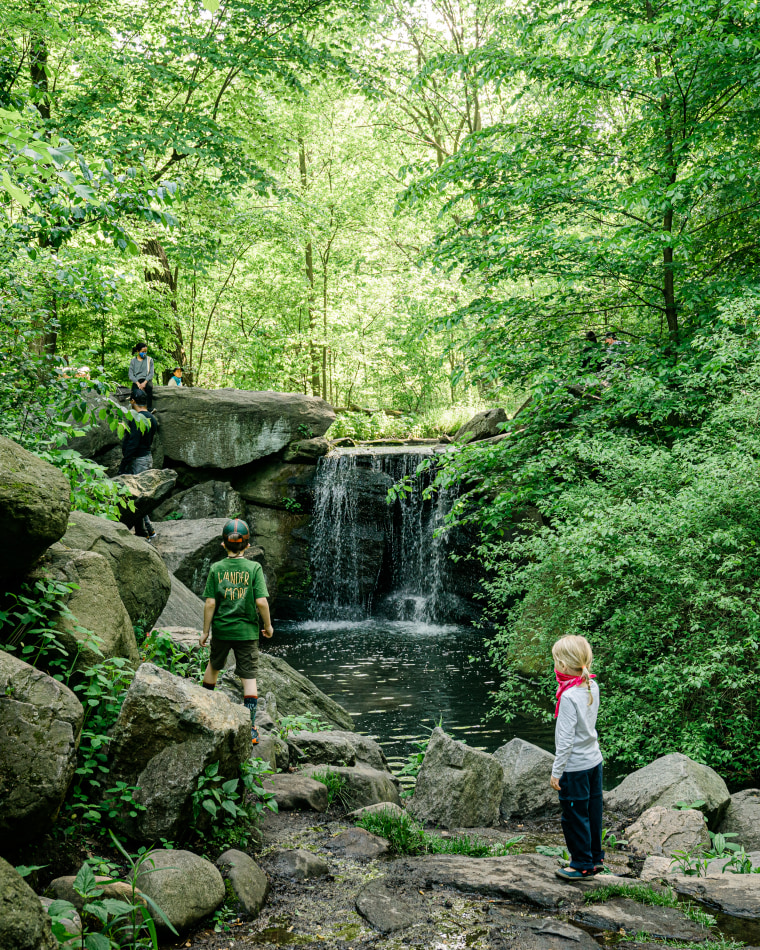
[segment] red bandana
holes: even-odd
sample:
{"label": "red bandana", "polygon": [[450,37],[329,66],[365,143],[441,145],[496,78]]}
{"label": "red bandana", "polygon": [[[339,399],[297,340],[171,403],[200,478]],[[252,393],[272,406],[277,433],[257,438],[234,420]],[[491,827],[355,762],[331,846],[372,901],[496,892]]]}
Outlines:
{"label": "red bandana", "polygon": [[[582,686],[584,681],[582,676],[573,676],[562,673],[555,669],[555,676],[559,685],[556,694],[557,701],[555,707],[554,718],[557,718],[562,694],[568,689],[575,686]],[[596,678],[596,674],[589,674],[590,678]]]}

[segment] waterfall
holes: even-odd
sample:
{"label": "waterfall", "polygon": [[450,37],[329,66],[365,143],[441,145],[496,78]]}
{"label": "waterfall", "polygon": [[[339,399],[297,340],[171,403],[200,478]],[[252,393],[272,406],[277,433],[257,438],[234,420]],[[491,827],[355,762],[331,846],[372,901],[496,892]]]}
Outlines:
{"label": "waterfall", "polygon": [[441,491],[433,502],[423,496],[432,476],[429,472],[411,479],[412,490],[389,506],[386,501],[387,489],[402,479],[414,476],[417,468],[430,451],[337,452],[320,459],[315,482],[311,550],[312,598],[315,617],[354,618],[380,614],[390,618],[428,623],[444,621],[447,612],[446,567],[446,538],[434,534],[443,526],[454,499],[452,490]]}

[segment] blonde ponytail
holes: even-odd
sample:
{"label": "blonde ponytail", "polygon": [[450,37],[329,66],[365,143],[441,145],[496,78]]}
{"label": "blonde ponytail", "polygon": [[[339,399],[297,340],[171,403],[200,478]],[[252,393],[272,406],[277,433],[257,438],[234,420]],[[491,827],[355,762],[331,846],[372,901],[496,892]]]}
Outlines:
{"label": "blonde ponytail", "polygon": [[588,705],[593,705],[593,696],[591,688],[591,681],[589,669],[593,661],[593,652],[589,643],[584,636],[568,635],[557,641],[552,648],[552,655],[557,666],[580,677],[588,690]]}

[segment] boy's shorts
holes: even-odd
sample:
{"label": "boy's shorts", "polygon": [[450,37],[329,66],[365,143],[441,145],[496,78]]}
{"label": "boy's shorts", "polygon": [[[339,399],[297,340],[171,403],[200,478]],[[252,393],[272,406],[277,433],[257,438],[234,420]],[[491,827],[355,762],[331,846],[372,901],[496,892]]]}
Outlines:
{"label": "boy's shorts", "polygon": [[219,671],[224,669],[230,649],[234,652],[236,663],[235,674],[242,679],[256,679],[258,669],[258,640],[225,640],[216,638],[212,635],[210,645],[210,663],[212,668]]}

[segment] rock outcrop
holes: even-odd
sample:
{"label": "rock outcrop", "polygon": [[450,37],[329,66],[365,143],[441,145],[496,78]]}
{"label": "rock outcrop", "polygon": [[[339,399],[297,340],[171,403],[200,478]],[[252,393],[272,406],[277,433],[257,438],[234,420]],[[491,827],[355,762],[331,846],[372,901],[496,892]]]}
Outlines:
{"label": "rock outcrop", "polygon": [[400,805],[400,798],[395,781],[390,773],[363,766],[321,766],[309,766],[303,769],[303,774],[312,778],[329,773],[337,776],[344,783],[339,796],[339,804],[346,810],[353,810],[369,805],[380,803],[389,803]]}
{"label": "rock outcrop", "polygon": [[240,909],[246,916],[257,917],[265,903],[268,891],[268,880],[266,875],[248,854],[235,849],[229,849],[219,856],[215,862],[224,879],[229,882],[239,903]]}
{"label": "rock outcrop", "polygon": [[295,764],[299,762],[317,765],[321,764],[343,766],[361,765],[381,771],[390,771],[386,757],[378,743],[371,739],[353,732],[336,730],[327,732],[309,732],[303,731],[291,734],[288,739],[291,763]]}
{"label": "rock outcrop", "polygon": [[65,475],[59,470],[7,438],[0,437],[0,529],[3,541],[0,551],[0,578],[21,577],[47,548],[62,537],[66,529],[70,506],[71,487]]}
{"label": "rock outcrop", "polygon": [[70,514],[68,527],[61,543],[69,548],[85,551],[94,551],[106,558],[114,575],[121,599],[133,623],[142,623],[147,630],[151,628],[165,607],[170,591],[170,581],[167,569],[160,557],[147,541],[134,535],[122,524],[80,511],[74,511]]}
{"label": "rock outcrop", "polygon": [[209,480],[193,486],[168,498],[159,505],[153,513],[154,519],[161,521],[171,516],[179,520],[194,520],[208,518],[222,518],[245,517],[245,504],[241,496],[227,481]]}
{"label": "rock outcrop", "polygon": [[272,792],[279,810],[311,810],[319,812],[327,811],[328,804],[328,794],[326,786],[306,775],[305,774],[276,774],[264,780],[263,786],[266,791]]}
{"label": "rock outcrop", "polygon": [[722,832],[732,832],[738,836],[732,841],[743,846],[748,851],[760,849],[760,789],[746,789],[731,796],[729,805],[722,819],[718,830]]}
{"label": "rock outcrop", "polygon": [[198,778],[208,766],[218,763],[220,776],[226,779],[237,777],[241,763],[250,756],[250,717],[245,707],[231,703],[227,697],[217,691],[210,691],[148,663],[143,663],[129,688],[113,732],[110,753],[111,759],[110,782],[123,781],[138,788],[134,799],[146,807],[133,818],[123,818],[125,830],[134,839],[152,842],[164,837],[175,841],[186,831],[192,818],[192,797]]}
{"label": "rock outcrop", "polygon": [[473,417],[458,430],[454,437],[454,442],[465,443],[496,437],[503,432],[501,426],[506,422],[508,418],[504,409],[499,407],[480,412]]}
{"label": "rock outcrop", "polygon": [[677,810],[660,806],[654,806],[643,813],[635,823],[626,829],[626,837],[629,847],[644,854],[671,856],[678,850],[688,851],[698,847],[709,845],[710,841],[703,815],[697,809]]}
{"label": "rock outcrop", "polygon": [[292,880],[300,882],[306,880],[325,876],[328,872],[327,862],[321,857],[305,850],[298,849],[280,851],[274,855],[272,866],[274,873]]}
{"label": "rock outcrop", "polygon": [[155,627],[159,629],[174,628],[201,628],[203,621],[203,600],[171,573],[170,576],[171,592],[162,612],[155,622]]}
{"label": "rock outcrop", "polygon": [[5,950],[57,950],[59,945],[52,932],[50,919],[37,896],[31,888],[9,863],[0,857],[0,946]]}
{"label": "rock outcrop", "polygon": [[408,807],[409,812],[419,820],[447,828],[486,827],[494,825],[498,820],[504,781],[502,765],[492,756],[467,747],[464,743],[453,740],[437,727],[432,733],[418,778],[413,797]]}
{"label": "rock outcrop", "polygon": [[322,437],[314,438],[293,443],[287,447],[283,455],[284,462],[292,462],[304,464],[316,464],[321,457],[328,453],[330,444],[326,438]]}
{"label": "rock outcrop", "polygon": [[155,403],[161,419],[161,440],[166,457],[194,468],[228,469],[243,466],[257,459],[276,454],[292,442],[308,437],[323,436],[336,417],[332,408],[320,398],[303,395],[272,392],[255,392],[232,389],[207,390],[196,388],[161,388],[156,391]]}
{"label": "rock outcrop", "polygon": [[177,480],[177,473],[170,469],[152,468],[138,475],[120,475],[114,478],[117,483],[128,489],[130,499],[134,504],[134,512],[126,507],[122,507],[120,519],[122,523],[131,528],[138,524],[144,516],[149,515],[168,497]]}
{"label": "rock outcrop", "polygon": [[84,715],[83,707],[72,691],[51,677],[7,653],[0,651],[0,835],[6,844],[26,841],[44,834],[55,822],[76,766],[76,756]]}
{"label": "rock outcrop", "polygon": [[723,779],[711,768],[695,762],[681,753],[671,753],[630,774],[613,790],[605,795],[605,809],[635,818],[654,805],[669,807],[682,801],[688,804],[698,801],[705,801],[699,808],[707,818],[711,828],[717,827],[730,803],[730,795]]}
{"label": "rock outcrop", "polygon": [[[150,856],[142,865],[136,880],[137,888],[157,904],[177,931],[184,932],[217,909],[225,900],[225,888],[222,876],[217,868],[207,860],[189,851],[165,849],[153,851]],[[151,909],[157,928],[167,930],[161,917]]]}
{"label": "rock outcrop", "polygon": [[550,813],[560,813],[557,794],[549,784],[554,761],[554,755],[517,737],[498,749],[493,755],[502,766],[504,774],[504,784],[500,810],[501,819],[536,817]]}

